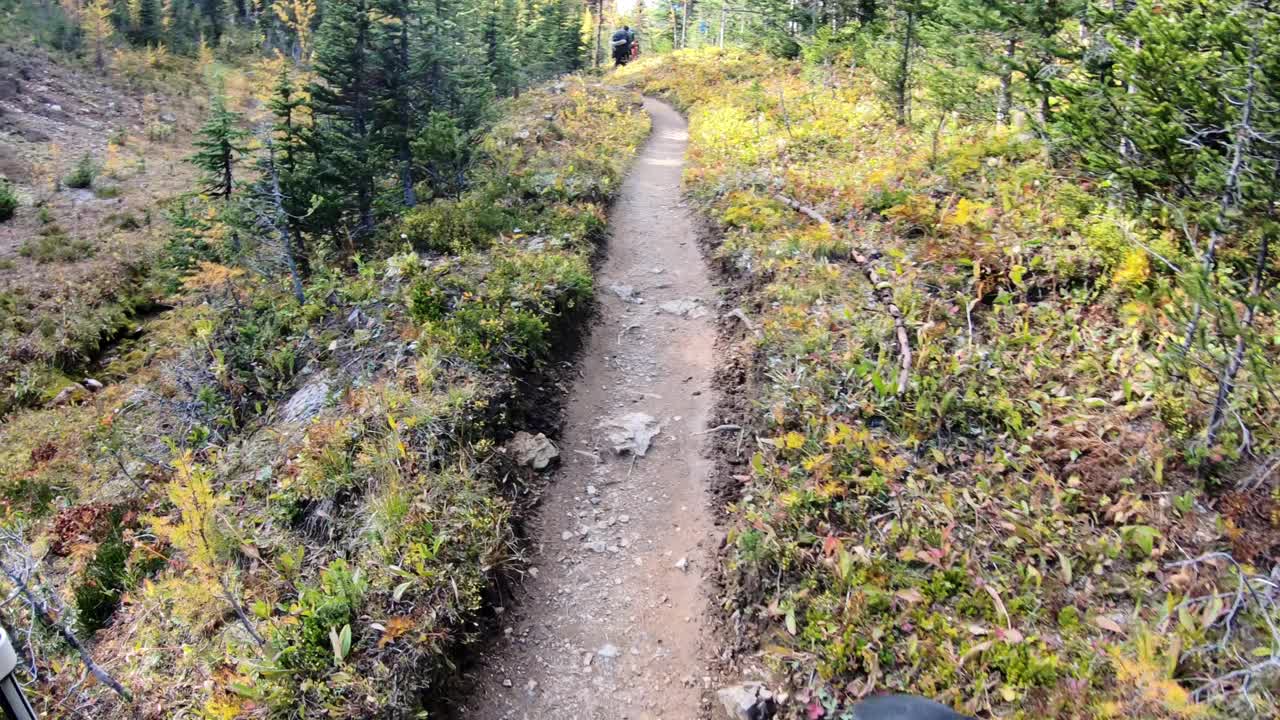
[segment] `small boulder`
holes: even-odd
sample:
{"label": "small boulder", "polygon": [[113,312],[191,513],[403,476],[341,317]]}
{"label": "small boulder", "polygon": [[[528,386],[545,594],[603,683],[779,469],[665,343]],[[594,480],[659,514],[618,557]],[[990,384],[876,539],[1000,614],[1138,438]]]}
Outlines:
{"label": "small boulder", "polygon": [[87,378],[83,381],[82,385],[90,391],[95,393],[103,389],[104,387],[103,383],[93,378]]}
{"label": "small boulder", "polygon": [[507,446],[513,458],[518,465],[531,467],[535,471],[545,470],[553,460],[559,457],[559,452],[555,445],[542,433],[532,435],[523,431],[516,433]]}
{"label": "small boulder", "polygon": [[713,717],[717,720],[769,720],[775,716],[777,710],[773,695],[760,682],[748,681],[718,690],[716,694],[717,701],[713,709]]}
{"label": "small boulder", "polygon": [[84,401],[89,396],[89,391],[82,385],[78,383],[71,383],[62,389],[53,399],[51,403],[53,407],[58,407],[70,404],[77,404]]}
{"label": "small boulder", "polygon": [[615,418],[607,419],[599,425],[606,431],[615,452],[621,455],[628,452],[635,456],[643,457],[649,449],[652,439],[660,433],[661,425],[656,419],[645,413],[634,412]]}

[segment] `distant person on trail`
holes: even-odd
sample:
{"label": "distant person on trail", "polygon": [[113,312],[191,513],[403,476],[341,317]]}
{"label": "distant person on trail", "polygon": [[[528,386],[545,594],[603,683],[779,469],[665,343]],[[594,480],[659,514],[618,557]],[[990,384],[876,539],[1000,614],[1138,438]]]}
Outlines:
{"label": "distant person on trail", "polygon": [[631,48],[629,59],[634,60],[638,59],[640,54],[640,48],[637,35],[634,30],[630,30]]}
{"label": "distant person on trail", "polygon": [[624,65],[631,59],[631,48],[634,37],[633,33],[628,26],[625,26],[613,34],[611,42],[613,58],[615,62],[615,67]]}

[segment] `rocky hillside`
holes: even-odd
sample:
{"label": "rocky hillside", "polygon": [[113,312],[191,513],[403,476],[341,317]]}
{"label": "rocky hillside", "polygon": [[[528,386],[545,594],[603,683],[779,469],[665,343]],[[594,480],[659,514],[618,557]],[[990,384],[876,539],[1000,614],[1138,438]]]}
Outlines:
{"label": "rocky hillside", "polygon": [[[105,387],[13,411],[0,429],[9,528],[4,537],[4,566],[36,599],[9,619],[18,628],[41,612],[81,640],[84,656],[54,633],[21,633],[37,673],[29,690],[46,716],[60,717],[68,706],[93,716],[169,717],[184,712],[213,717],[273,717],[305,708],[306,716],[365,717],[409,716],[424,704],[461,643],[474,636],[491,581],[520,562],[513,529],[523,490],[535,477],[531,455],[552,451],[538,431],[554,431],[557,390],[544,385],[589,312],[593,256],[604,229],[604,208],[648,125],[634,98],[574,80],[523,95],[483,137],[463,196],[422,205],[388,229],[386,250],[358,260],[352,270],[315,270],[297,303],[288,284],[206,259],[160,299],[167,308],[97,366]],[[91,191],[63,189],[52,194],[58,207],[100,209],[106,202]],[[120,687],[82,685],[88,656]],[[105,252],[61,261],[87,274],[106,258],[131,259]],[[109,181],[142,188],[150,175],[140,172]],[[138,239],[182,237],[143,226]],[[147,173],[154,172],[156,141],[147,141]],[[23,207],[18,222],[39,222],[36,210]],[[517,431],[529,430],[508,453],[503,444]]]}
{"label": "rocky hillside", "polygon": [[39,49],[20,46],[0,49],[0,172],[19,202],[13,217],[0,226],[0,412],[50,401],[72,383],[82,381],[106,346],[135,331],[137,316],[150,311],[164,291],[148,284],[167,240],[169,201],[189,190],[194,169],[185,161],[192,131],[203,111],[202,84],[190,60],[137,57],[138,67],[128,72],[99,73]]}

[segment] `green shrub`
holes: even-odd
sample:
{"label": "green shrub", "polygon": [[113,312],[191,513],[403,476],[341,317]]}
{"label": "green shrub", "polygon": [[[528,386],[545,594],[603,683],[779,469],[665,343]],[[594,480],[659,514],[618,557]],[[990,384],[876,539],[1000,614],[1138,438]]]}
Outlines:
{"label": "green shrub", "polygon": [[480,285],[471,287],[459,271],[445,276],[424,277],[414,284],[409,301],[411,315],[423,326],[426,343],[479,365],[507,360],[534,361],[542,359],[548,351],[552,333],[549,319],[575,310],[591,297],[593,285],[589,265],[581,256],[556,252],[523,252],[512,250],[499,257]]}
{"label": "green shrub", "polygon": [[405,214],[400,223],[398,232],[401,240],[409,242],[416,250],[458,254],[487,247],[491,244],[496,231],[489,226],[493,216],[486,218],[469,203],[441,200],[417,207]]}
{"label": "green shrub", "polygon": [[6,180],[0,180],[0,222],[6,221],[12,218],[19,204],[18,199],[11,184]]}
{"label": "green shrub", "polygon": [[91,156],[87,152],[75,166],[70,174],[65,178],[64,182],[67,187],[78,189],[86,189],[91,187],[98,173],[98,169]]}
{"label": "green shrub", "polygon": [[344,627],[349,627],[369,586],[359,569],[353,571],[345,560],[336,559],[322,572],[320,586],[304,586],[300,591],[298,601],[291,609],[297,616],[300,622],[276,626],[272,638],[277,663],[282,667],[292,670],[320,672],[335,666],[335,654],[330,637],[332,632],[341,632]]}
{"label": "green shrub", "polygon": [[72,594],[78,623],[82,631],[89,635],[106,626],[118,604],[120,597],[127,587],[130,545],[125,541],[120,523],[122,515],[121,511],[115,509],[110,516],[111,529],[99,545],[92,560],[85,568]]}
{"label": "green shrub", "polygon": [[67,235],[61,227],[55,224],[43,227],[36,236],[27,238],[19,248],[19,254],[41,263],[60,262],[70,262],[90,257],[94,254],[94,247],[91,241],[81,238],[73,238]]}

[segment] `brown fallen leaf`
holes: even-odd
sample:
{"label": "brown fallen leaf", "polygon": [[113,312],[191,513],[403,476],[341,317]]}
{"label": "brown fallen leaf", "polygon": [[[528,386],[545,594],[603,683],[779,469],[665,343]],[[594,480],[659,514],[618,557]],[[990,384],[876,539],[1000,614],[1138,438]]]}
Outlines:
{"label": "brown fallen leaf", "polygon": [[895,592],[895,596],[900,599],[909,604],[921,603],[924,599],[923,595],[917,590],[912,588],[910,589],[900,590]]}
{"label": "brown fallen leaf", "polygon": [[396,616],[387,621],[386,627],[376,645],[380,649],[385,647],[399,637],[413,628],[414,622],[412,618],[405,616]]}
{"label": "brown fallen leaf", "polygon": [[1125,632],[1121,625],[1111,618],[1104,615],[1098,615],[1093,618],[1093,623],[1097,626],[1105,630],[1119,634],[1124,635]]}

